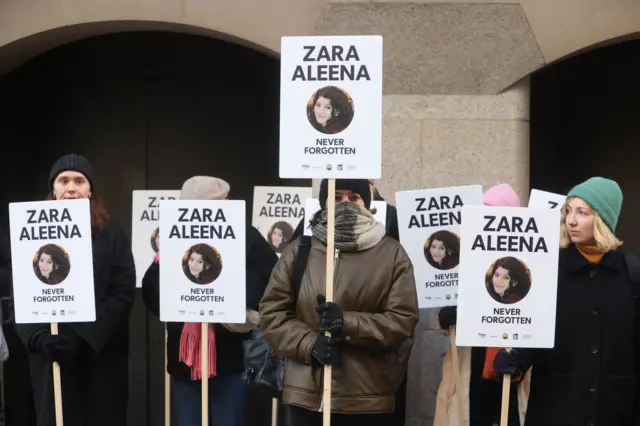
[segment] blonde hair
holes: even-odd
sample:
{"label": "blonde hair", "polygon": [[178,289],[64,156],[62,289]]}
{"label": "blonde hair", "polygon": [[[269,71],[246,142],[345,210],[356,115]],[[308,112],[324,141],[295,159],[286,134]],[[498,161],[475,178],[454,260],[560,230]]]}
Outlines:
{"label": "blonde hair", "polygon": [[[623,241],[619,240],[604,222],[598,213],[592,210],[592,211],[595,216],[593,233],[594,235],[594,239],[599,250],[604,253],[614,250],[623,245]],[[560,224],[560,248],[567,248],[572,242],[566,226],[567,205],[572,198],[566,200],[565,204],[562,206]]]}

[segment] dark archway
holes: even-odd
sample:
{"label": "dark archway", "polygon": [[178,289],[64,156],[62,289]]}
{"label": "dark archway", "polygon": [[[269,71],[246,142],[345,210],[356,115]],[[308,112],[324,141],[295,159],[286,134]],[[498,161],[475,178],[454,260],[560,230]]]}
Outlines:
{"label": "dark archway", "polygon": [[[279,60],[244,47],[204,37],[158,32],[130,32],[96,37],[68,44],[41,55],[0,80],[0,126],[3,143],[0,196],[5,228],[8,202],[41,199],[46,195],[47,176],[52,163],[58,156],[72,152],[87,156],[96,168],[96,190],[105,200],[112,216],[130,231],[131,217],[131,191],[135,189],[178,189],[186,178],[199,174],[215,175],[227,179],[232,187],[231,198],[247,200],[247,221],[251,220],[251,202],[254,185],[283,185],[278,176]],[[162,324],[148,315],[139,297],[131,317],[130,398],[129,425],[163,425],[164,348]],[[251,424],[269,424],[269,414],[256,410],[254,401],[252,413],[265,419]],[[16,373],[23,355],[17,350],[12,353]],[[15,407],[25,403],[23,394],[16,393]],[[6,424],[28,426],[23,416],[18,422]],[[21,381],[28,381],[22,369]]]}
{"label": "dark archway", "polygon": [[624,195],[623,210],[616,233],[625,241],[625,248],[640,255],[640,228],[634,219],[640,215],[640,187],[638,183],[638,160],[640,153],[640,127],[637,122],[640,115],[640,40],[635,40],[601,48],[565,60],[537,72],[531,78],[531,187],[566,194],[572,186],[589,177],[596,175],[613,178],[620,184]]}

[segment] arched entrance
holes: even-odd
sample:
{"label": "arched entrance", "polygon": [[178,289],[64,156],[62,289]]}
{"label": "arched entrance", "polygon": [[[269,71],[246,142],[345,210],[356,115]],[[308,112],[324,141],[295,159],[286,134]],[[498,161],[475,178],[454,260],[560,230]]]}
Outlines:
{"label": "arched entrance", "polygon": [[640,80],[640,39],[599,48],[559,62],[533,74],[531,80],[531,187],[564,193],[581,180],[596,175],[613,178],[618,181],[624,194],[623,211],[617,232],[626,243],[624,247],[640,255],[640,228],[635,220],[640,214],[640,187],[638,183],[638,160],[640,152],[640,128],[637,124],[640,113]]}
{"label": "arched entrance", "polygon": [[[247,200],[247,221],[251,219],[251,202],[254,185],[283,185],[278,176],[279,60],[240,45],[199,36],[162,32],[128,32],[95,37],[71,43],[47,52],[0,79],[0,126],[5,144],[3,151],[4,164],[0,171],[5,183],[0,189],[0,202],[7,213],[7,202],[40,199],[46,195],[46,182],[51,165],[58,156],[72,152],[87,156],[96,168],[96,191],[104,198],[112,216],[130,231],[131,217],[131,191],[135,189],[178,189],[186,178],[199,174],[218,175],[231,183],[231,198]],[[162,324],[148,314],[139,296],[131,316],[129,425],[163,425],[164,348]],[[250,420],[247,424],[268,424],[270,416],[262,414],[263,421]],[[24,404],[25,395],[16,393],[14,404]],[[9,425],[30,426],[23,418]],[[20,353],[15,351],[12,362],[19,363]],[[248,413],[259,413],[254,407]]]}

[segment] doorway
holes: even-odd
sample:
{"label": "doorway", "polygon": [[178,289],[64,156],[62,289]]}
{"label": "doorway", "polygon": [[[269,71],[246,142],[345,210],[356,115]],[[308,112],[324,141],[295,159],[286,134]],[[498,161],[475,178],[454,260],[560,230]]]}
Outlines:
{"label": "doorway", "polygon": [[[7,202],[44,199],[50,167],[58,156],[73,152],[86,156],[93,164],[96,176],[95,192],[104,199],[111,216],[131,232],[131,198],[133,189],[179,189],[183,181],[193,175],[205,174],[219,176],[232,184],[230,198],[247,200],[247,220],[250,224],[253,187],[257,185],[311,185],[308,181],[281,181],[278,176],[279,60],[234,44],[204,37],[162,32],[132,32],[95,37],[72,43],[45,53],[0,80],[0,126],[5,143],[0,176],[5,183],[0,190],[0,202],[3,206],[3,226],[8,229]],[[164,328],[158,320],[148,314],[138,291],[137,299],[130,318],[130,354],[129,425],[164,425]],[[270,424],[270,401],[253,400],[247,424],[255,425]],[[16,407],[27,406],[25,390],[14,396]],[[21,423],[6,422],[8,426],[28,426],[21,417]],[[14,362],[18,367],[22,354],[15,351]]]}
{"label": "doorway", "polygon": [[625,242],[624,248],[640,256],[640,229],[635,219],[640,213],[640,187],[638,183],[638,160],[640,152],[640,128],[637,124],[640,116],[640,39],[600,48],[559,62],[534,73],[531,78],[531,120],[530,124],[531,164],[530,187],[565,194],[576,184],[592,176],[610,177],[618,182],[624,194],[623,208],[616,234]]}

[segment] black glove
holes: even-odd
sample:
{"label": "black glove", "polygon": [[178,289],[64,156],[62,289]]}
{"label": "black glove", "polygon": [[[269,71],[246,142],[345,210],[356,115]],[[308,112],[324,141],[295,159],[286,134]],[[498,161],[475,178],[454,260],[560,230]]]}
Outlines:
{"label": "black glove", "polygon": [[319,317],[319,328],[323,331],[329,331],[333,335],[337,336],[340,335],[343,329],[344,321],[343,314],[339,306],[335,303],[331,302],[326,302],[325,295],[317,295],[317,304],[316,311]]}
{"label": "black glove", "polygon": [[457,307],[453,306],[442,307],[438,315],[438,318],[440,326],[443,330],[447,330],[452,326],[456,325],[457,321]]}
{"label": "black glove", "polygon": [[499,374],[506,375],[519,376],[521,372],[518,365],[518,352],[516,349],[512,349],[510,353],[503,349],[496,354],[494,361],[494,368],[495,372]]}
{"label": "black glove", "polygon": [[323,333],[319,333],[317,337],[312,352],[312,356],[320,363],[324,365],[331,365],[339,363],[341,358],[339,348],[337,342]]}
{"label": "black glove", "polygon": [[28,348],[32,353],[36,354],[40,354],[46,359],[50,362],[53,362],[53,355],[57,336],[51,335],[50,331],[45,329],[40,329],[33,333],[29,340],[28,344]]}
{"label": "black glove", "polygon": [[53,347],[53,360],[60,363],[64,363],[73,361],[78,358],[79,355],[87,345],[82,339],[81,337],[74,333],[64,334],[53,336],[55,339],[55,343]]}

